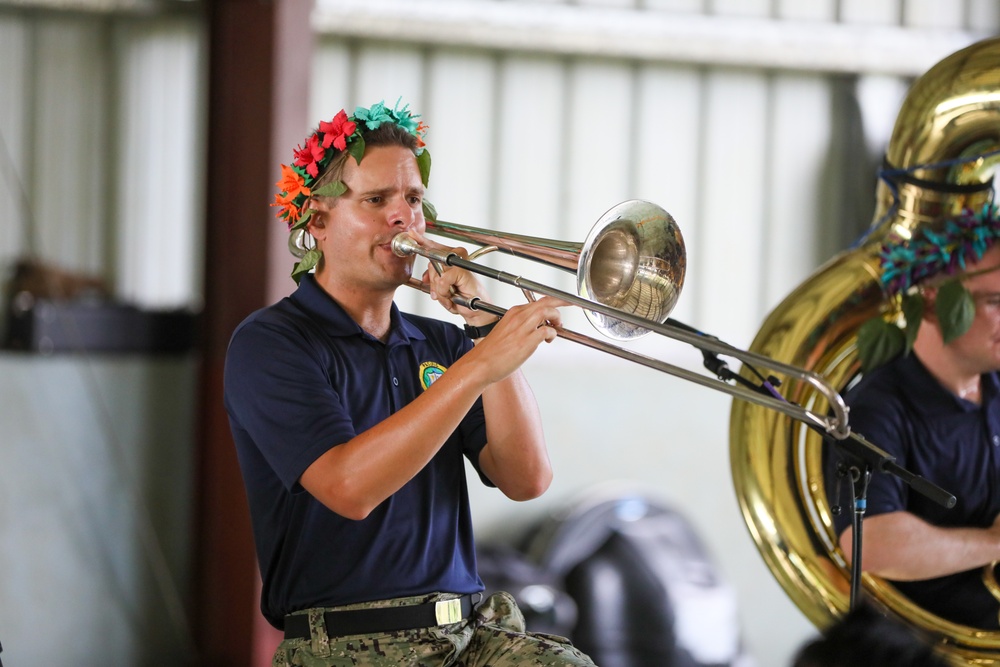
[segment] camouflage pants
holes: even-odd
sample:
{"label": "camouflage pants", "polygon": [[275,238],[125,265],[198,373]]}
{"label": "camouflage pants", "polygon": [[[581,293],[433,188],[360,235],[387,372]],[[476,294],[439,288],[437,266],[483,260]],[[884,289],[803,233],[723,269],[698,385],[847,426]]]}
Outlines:
{"label": "camouflage pants", "polygon": [[[572,646],[567,639],[552,635],[526,632],[523,617],[512,597],[506,593],[496,593],[475,609],[470,620],[448,625],[380,634],[328,637],[321,616],[328,608],[307,609],[310,619],[311,637],[285,640],[280,644],[273,657],[272,667],[396,667],[595,667],[590,658]],[[437,594],[344,606],[337,610],[388,606],[404,606],[455,597]]]}

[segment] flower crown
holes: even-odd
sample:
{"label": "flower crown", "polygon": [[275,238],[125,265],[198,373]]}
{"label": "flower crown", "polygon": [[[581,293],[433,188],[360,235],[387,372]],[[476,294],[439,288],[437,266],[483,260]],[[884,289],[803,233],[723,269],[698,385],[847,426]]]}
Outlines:
{"label": "flower crown", "polygon": [[905,292],[925,279],[940,273],[950,275],[964,271],[971,256],[977,262],[1000,236],[1000,212],[995,204],[985,204],[978,213],[967,209],[957,218],[946,221],[940,231],[925,229],[908,242],[884,244],[880,250],[881,281],[887,293],[891,296]]}
{"label": "flower crown", "polygon": [[[960,280],[966,277],[967,263],[979,261],[1000,237],[1000,209],[993,203],[983,206],[979,211],[965,210],[957,218],[945,221],[938,230],[922,229],[910,240],[897,240],[882,245],[879,256],[881,269],[880,280],[887,296],[896,301],[905,319],[904,329],[878,315],[861,326],[858,333],[858,351],[863,370],[867,371],[890,361],[901,353],[909,353],[916,338],[925,305],[923,295],[915,288],[929,278],[942,274],[954,277],[938,285],[935,307],[945,344],[968,332],[975,314],[975,303],[971,294]],[[987,267],[985,272],[999,267]]]}
{"label": "flower crown", "polygon": [[[341,110],[329,121],[321,121],[317,130],[307,137],[303,145],[297,146],[294,151],[294,159],[291,165],[281,164],[281,179],[275,184],[280,191],[271,205],[280,208],[276,217],[285,220],[291,233],[304,231],[314,209],[307,207],[307,202],[314,196],[338,197],[346,191],[346,185],[340,181],[328,183],[318,188],[313,188],[334,158],[346,151],[360,164],[365,152],[364,132],[375,130],[387,123],[396,125],[417,138],[416,157],[423,185],[428,186],[431,159],[423,140],[427,128],[409,109],[408,104],[400,108],[399,100],[391,110],[381,101],[368,108],[357,107],[353,115],[348,116],[345,110]],[[293,269],[292,276],[297,282],[301,274],[312,269],[319,260],[320,252],[315,247],[298,253],[293,247],[294,233],[289,245],[300,259]]]}

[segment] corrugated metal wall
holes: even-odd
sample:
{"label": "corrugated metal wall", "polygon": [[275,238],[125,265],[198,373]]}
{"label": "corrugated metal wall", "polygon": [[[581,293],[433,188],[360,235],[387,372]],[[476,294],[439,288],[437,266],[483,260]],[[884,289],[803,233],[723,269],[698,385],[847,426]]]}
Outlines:
{"label": "corrugated metal wall", "polygon": [[200,303],[203,208],[201,139],[204,111],[202,25],[193,11],[177,16],[120,16],[103,14],[49,13],[0,7],[0,161],[0,264],[6,269],[15,258],[29,255],[67,270],[97,275],[107,279],[119,297],[149,307],[177,307]]}

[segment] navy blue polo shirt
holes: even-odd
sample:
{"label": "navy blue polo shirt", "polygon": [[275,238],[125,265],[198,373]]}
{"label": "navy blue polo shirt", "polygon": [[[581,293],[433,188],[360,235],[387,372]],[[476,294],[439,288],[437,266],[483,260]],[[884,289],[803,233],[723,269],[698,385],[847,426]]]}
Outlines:
{"label": "navy blue polo shirt", "polygon": [[361,521],[348,520],[325,507],[299,485],[300,474],[323,453],[367,430],[412,401],[473,345],[461,330],[449,323],[402,313],[392,305],[390,338],[384,344],[363,331],[308,274],[292,295],[249,316],[233,333],[225,361],[225,402],[248,497],[263,585],[261,610],[271,624],[281,629],[284,615],[297,610],[442,591],[468,594],[484,589],[477,570],[463,456],[476,466],[485,441],[485,418],[480,398],[429,464],[418,475]]}
{"label": "navy blue polo shirt", "polygon": [[[988,527],[1000,511],[1000,387],[996,373],[982,375],[981,406],[959,398],[941,386],[912,353],[870,373],[844,399],[850,406],[849,418],[852,429],[896,458],[896,463],[915,474],[924,477],[957,497],[956,506],[949,510],[913,490],[895,475],[874,472],[868,491],[866,517],[902,510],[908,511],[939,527]],[[894,582],[895,587],[926,609],[952,621],[982,628],[997,628],[1000,603],[988,593],[981,580],[981,568],[962,573],[918,582]],[[851,524],[852,504],[849,484],[844,482],[839,503],[845,511],[834,520],[838,534]],[[829,462],[825,473],[828,488],[832,487],[833,470]]]}

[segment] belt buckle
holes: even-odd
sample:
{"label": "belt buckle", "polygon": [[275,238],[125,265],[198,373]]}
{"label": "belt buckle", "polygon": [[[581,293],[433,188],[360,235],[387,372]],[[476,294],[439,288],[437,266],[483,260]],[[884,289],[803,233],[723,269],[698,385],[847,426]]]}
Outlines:
{"label": "belt buckle", "polygon": [[435,602],[435,616],[438,625],[446,625],[462,621],[461,598],[453,598],[455,599],[442,600]]}

